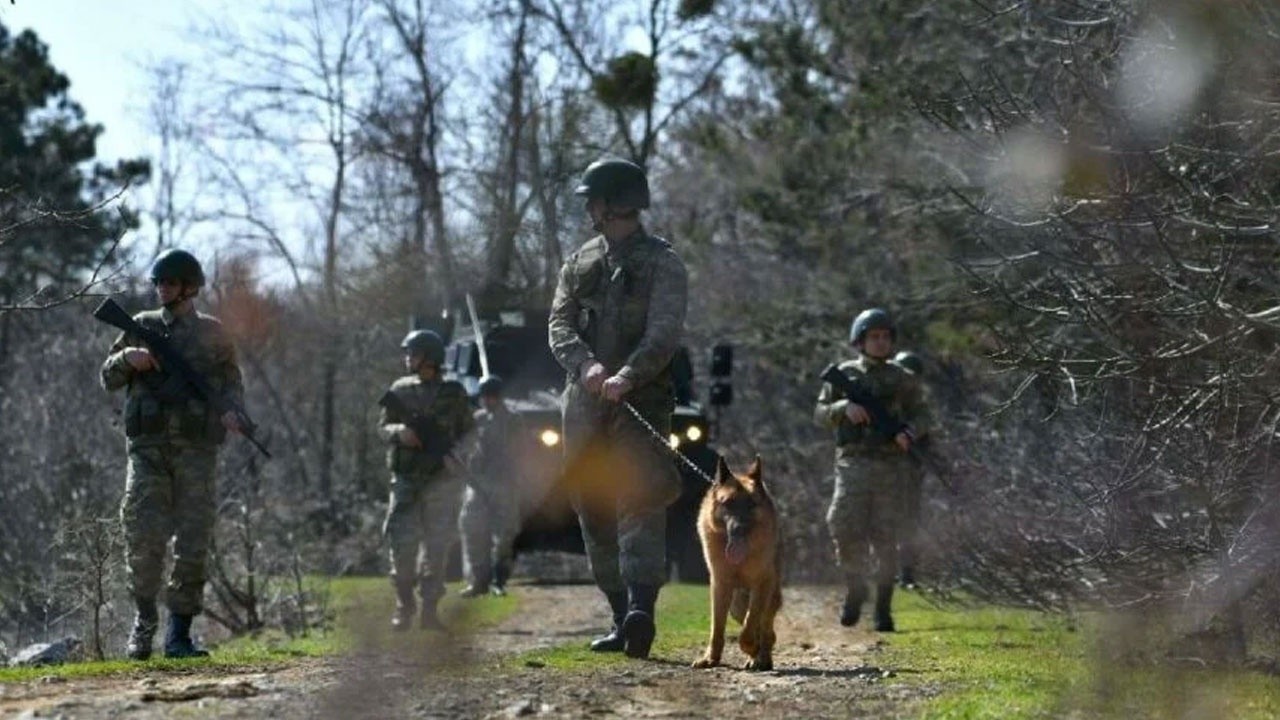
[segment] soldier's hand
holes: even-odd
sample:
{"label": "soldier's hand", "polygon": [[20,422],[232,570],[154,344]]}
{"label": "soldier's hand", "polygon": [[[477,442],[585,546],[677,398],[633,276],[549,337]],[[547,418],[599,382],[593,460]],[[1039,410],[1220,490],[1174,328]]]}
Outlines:
{"label": "soldier's hand", "polygon": [[605,367],[600,363],[596,361],[590,361],[582,371],[581,378],[583,385],[590,394],[599,394],[607,376]]}
{"label": "soldier's hand", "polygon": [[906,432],[899,432],[894,439],[896,444],[904,453],[910,451],[911,443],[912,443],[911,436]]}
{"label": "soldier's hand", "polygon": [[242,433],[243,429],[238,416],[234,411],[228,411],[221,416],[221,421],[224,427],[230,432],[238,434]]}
{"label": "soldier's hand", "polygon": [[408,447],[421,448],[422,445],[420,440],[411,427],[403,426],[398,433],[398,437],[400,444]]}
{"label": "soldier's hand", "polygon": [[124,358],[133,369],[138,372],[143,372],[159,368],[158,364],[153,356],[148,349],[137,347],[129,347],[124,350]]}
{"label": "soldier's hand", "polygon": [[855,425],[869,424],[871,420],[870,415],[864,407],[856,403],[850,402],[845,409],[845,415]]}
{"label": "soldier's hand", "polygon": [[624,376],[614,375],[603,382],[603,394],[606,399],[611,402],[620,402],[625,395],[633,388],[633,382]]}

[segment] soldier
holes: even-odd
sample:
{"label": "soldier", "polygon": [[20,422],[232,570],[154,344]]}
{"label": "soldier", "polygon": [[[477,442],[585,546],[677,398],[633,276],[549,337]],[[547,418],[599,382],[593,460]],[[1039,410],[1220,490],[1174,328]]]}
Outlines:
{"label": "soldier", "polygon": [[669,451],[622,403],[627,402],[663,439],[669,435],[674,399],[670,365],[681,335],[686,310],[687,274],[682,262],[666,241],[645,232],[638,214],[651,203],[645,171],[627,160],[603,159],[588,166],[575,193],[586,198],[586,208],[599,235],[588,241],[563,264],[548,323],[551,351],[567,373],[563,415],[563,433],[574,502],[595,581],[605,595],[612,612],[613,630],[590,644],[593,651],[625,653],[634,658],[647,658],[656,632],[654,609],[659,590],[666,578],[665,547],[666,507],[677,499],[682,487]]}
{"label": "soldier", "polygon": [[842,363],[839,368],[853,380],[863,384],[904,427],[894,437],[887,437],[874,427],[868,409],[839,396],[830,384],[824,383],[814,412],[817,422],[836,431],[836,477],[834,495],[826,518],[840,564],[846,576],[847,590],[840,612],[840,623],[845,626],[857,624],[866,595],[866,577],[871,553],[877,561],[876,582],[875,629],[886,632],[894,631],[891,602],[898,565],[896,536],[902,515],[903,489],[910,481],[910,462],[907,455],[913,443],[927,431],[928,419],[917,377],[889,361],[896,338],[896,329],[888,313],[878,308],[864,311],[855,318],[850,331],[850,343],[859,353],[859,358]]}
{"label": "soldier", "polygon": [[[909,456],[910,462],[909,482],[904,485],[902,519],[898,543],[899,563],[899,584],[906,589],[915,588],[914,567],[918,552],[918,540],[923,499],[922,495],[925,472],[924,464],[915,453]],[[923,360],[917,355],[908,351],[901,351],[892,359],[893,363],[910,372],[923,381]],[[918,449],[924,450],[929,440],[929,436],[917,437],[915,444]]]}
{"label": "soldier", "polygon": [[477,433],[476,449],[470,463],[470,471],[459,521],[463,552],[463,569],[469,584],[459,594],[470,599],[490,592],[498,596],[505,595],[512,564],[512,545],[520,527],[518,496],[518,480],[520,470],[517,444],[524,436],[518,417],[509,410],[503,398],[503,382],[499,376],[484,377],[479,384],[480,409],[475,413]]}
{"label": "soldier", "polygon": [[[121,509],[130,590],[136,604],[136,616],[127,646],[127,656],[136,660],[149,660],[158,623],[157,597],[160,592],[167,544],[173,538],[173,563],[165,594],[170,619],[163,647],[166,658],[206,657],[209,653],[195,646],[189,634],[193,618],[201,612],[207,554],[215,521],[216,499],[216,453],[227,431],[241,432],[234,411],[219,416],[211,406],[192,394],[184,381],[168,373],[140,340],[123,333],[114,343],[101,369],[101,385],[108,391],[127,388],[123,415],[127,444],[127,478]],[[150,278],[162,307],[133,316],[140,325],[166,333],[173,345],[194,370],[206,378],[213,390],[241,402],[242,382],[233,345],[217,318],[195,311],[193,302],[206,281],[201,265],[189,252],[175,249],[162,253],[151,266]]]}
{"label": "soldier", "polygon": [[[456,382],[443,380],[440,369],[444,359],[444,342],[434,331],[416,330],[407,334],[401,344],[408,375],[395,380],[388,391],[401,401],[411,416],[382,407],[378,435],[389,444],[387,462],[392,474],[389,503],[383,530],[388,540],[392,583],[396,593],[396,612],[392,621],[393,630],[409,630],[415,610],[414,590],[416,585],[421,597],[420,626],[425,629],[443,630],[435,609],[445,592],[443,577],[448,554],[454,540],[461,493],[462,469],[450,449],[473,428],[473,416],[464,387]],[[419,436],[419,431],[431,433],[428,437]]]}

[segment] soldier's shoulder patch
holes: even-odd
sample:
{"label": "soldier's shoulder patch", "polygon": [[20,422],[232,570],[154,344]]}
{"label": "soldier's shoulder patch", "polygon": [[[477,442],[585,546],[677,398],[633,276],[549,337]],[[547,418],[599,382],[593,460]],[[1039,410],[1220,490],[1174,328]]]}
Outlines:
{"label": "soldier's shoulder patch", "polygon": [[846,373],[852,371],[861,374],[864,372],[864,367],[860,359],[844,360],[838,364],[838,368]]}
{"label": "soldier's shoulder patch", "polygon": [[407,388],[419,384],[420,380],[417,376],[411,375],[407,375],[396,379],[391,386],[391,390],[398,390]]}
{"label": "soldier's shoulder patch", "polygon": [[216,327],[221,328],[223,324],[221,320],[215,316],[205,313],[197,311],[196,317],[201,323]]}
{"label": "soldier's shoulder patch", "polygon": [[137,322],[142,323],[150,323],[163,322],[163,311],[159,309],[150,309],[141,311],[133,315],[133,319]]}

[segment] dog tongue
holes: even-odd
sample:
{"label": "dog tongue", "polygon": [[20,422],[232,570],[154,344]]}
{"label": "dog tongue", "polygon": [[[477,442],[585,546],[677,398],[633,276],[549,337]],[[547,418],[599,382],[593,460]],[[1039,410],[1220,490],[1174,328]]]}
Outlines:
{"label": "dog tongue", "polygon": [[725,556],[728,563],[735,566],[740,565],[745,561],[747,556],[748,544],[745,540],[737,538],[730,538],[726,545],[725,552]]}

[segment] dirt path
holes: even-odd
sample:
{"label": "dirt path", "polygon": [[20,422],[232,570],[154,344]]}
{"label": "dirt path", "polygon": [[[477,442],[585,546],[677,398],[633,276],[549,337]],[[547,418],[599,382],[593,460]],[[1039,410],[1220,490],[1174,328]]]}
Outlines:
{"label": "dirt path", "polygon": [[[233,672],[222,670],[0,685],[0,717],[127,718],[211,717],[227,718],[392,717],[432,718],[573,717],[687,718],[739,716],[808,717],[909,716],[913,704],[932,692],[929,688],[881,682],[883,671],[876,666],[877,640],[866,632],[841,629],[833,622],[833,590],[822,588],[787,589],[778,628],[780,644],[775,655],[776,672],[749,673],[730,667],[698,672],[687,668],[699,650],[601,668],[570,672],[538,667],[509,668],[497,662],[504,656],[586,640],[600,629],[601,602],[591,586],[520,586],[522,612],[496,626],[465,637],[423,636],[423,643],[398,643],[399,651],[364,646],[344,658],[300,661]],[[356,634],[378,645],[384,634],[379,626]],[[743,659],[731,641],[726,647],[726,662],[737,666]],[[542,619],[537,628],[525,627],[530,616]],[[356,612],[373,624],[386,619]]]}

